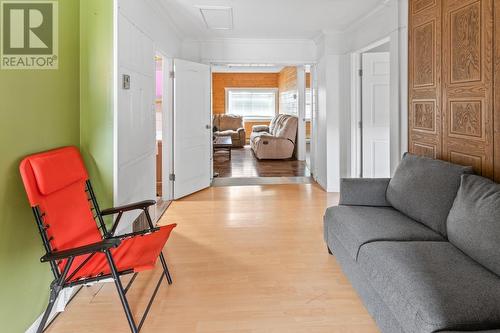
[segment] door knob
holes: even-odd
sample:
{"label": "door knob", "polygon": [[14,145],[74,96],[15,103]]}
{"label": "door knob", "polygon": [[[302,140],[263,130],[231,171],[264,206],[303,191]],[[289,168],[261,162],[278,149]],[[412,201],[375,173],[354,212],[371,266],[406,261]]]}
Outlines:
{"label": "door knob", "polygon": [[204,126],[207,128],[205,129],[210,129],[212,127],[209,125]]}

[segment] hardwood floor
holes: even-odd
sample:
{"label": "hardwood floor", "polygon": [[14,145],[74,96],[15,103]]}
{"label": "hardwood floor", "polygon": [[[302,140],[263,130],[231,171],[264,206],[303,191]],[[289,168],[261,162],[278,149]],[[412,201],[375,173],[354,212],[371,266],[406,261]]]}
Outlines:
{"label": "hardwood floor", "polygon": [[[173,202],[161,220],[161,224],[178,223],[164,251],[174,280],[173,286],[162,285],[143,328],[143,332],[218,333],[282,333],[295,332],[312,333],[379,332],[332,255],[327,254],[322,235],[322,216],[326,207],[335,204],[339,197],[335,194],[327,194],[316,185],[283,185],[210,188],[179,201]],[[107,284],[84,288],[67,309],[48,330],[49,333],[130,332],[113,284]],[[141,314],[161,272],[158,266],[155,271],[141,273],[127,295],[136,316]]]}
{"label": "hardwood floor", "polygon": [[255,158],[249,146],[242,148],[232,150],[232,156],[231,160],[228,153],[224,151],[219,151],[214,154],[214,172],[218,172],[220,177],[224,178],[229,177],[309,177],[310,173],[307,167],[306,162],[294,160],[264,160],[260,161]]}

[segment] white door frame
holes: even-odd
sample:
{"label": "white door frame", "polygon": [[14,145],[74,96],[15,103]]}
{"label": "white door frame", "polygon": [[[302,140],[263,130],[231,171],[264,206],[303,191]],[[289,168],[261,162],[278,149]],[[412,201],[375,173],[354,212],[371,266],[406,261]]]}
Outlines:
{"label": "white door frame", "polygon": [[400,77],[399,54],[399,43],[398,30],[389,36],[373,43],[351,54],[351,129],[351,177],[360,177],[361,173],[361,156],[362,132],[360,125],[362,108],[361,104],[362,98],[362,94],[360,70],[362,69],[361,56],[366,52],[384,44],[389,43],[390,47],[390,89],[391,93],[390,100],[390,163],[391,175],[393,174],[401,158],[401,134],[402,132],[400,108]]}
{"label": "white door frame", "polygon": [[317,78],[317,66],[314,64],[310,66],[310,88],[312,96],[311,102],[312,102],[311,108],[310,141],[310,171],[314,180],[317,181],[317,166],[316,162],[317,152],[317,137],[318,139],[317,131],[318,125],[317,127],[318,111],[318,101]]}
{"label": "white door frame", "polygon": [[169,179],[173,169],[173,133],[174,129],[173,120],[173,107],[174,103],[173,98],[173,79],[171,76],[171,72],[173,72],[173,59],[166,56],[160,51],[157,51],[157,54],[161,55],[163,59],[163,91],[162,114],[162,199],[166,201],[173,200],[173,181]]}
{"label": "white door frame", "polygon": [[296,66],[297,76],[298,110],[297,115],[298,119],[297,138],[297,147],[296,151],[297,153],[296,159],[300,161],[306,161],[306,122],[305,118],[306,96],[306,79],[305,66],[303,65]]}

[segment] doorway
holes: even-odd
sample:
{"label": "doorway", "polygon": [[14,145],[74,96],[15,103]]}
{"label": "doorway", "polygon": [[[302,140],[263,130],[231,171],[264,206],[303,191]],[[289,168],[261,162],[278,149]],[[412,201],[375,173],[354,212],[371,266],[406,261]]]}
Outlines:
{"label": "doorway", "polygon": [[391,48],[390,39],[385,39],[370,46],[354,54],[353,59],[354,64],[353,69],[357,75],[354,81],[353,95],[355,99],[352,120],[353,145],[352,154],[352,172],[356,177],[369,178],[385,178],[391,176],[391,130],[391,126],[396,126],[397,130],[399,124],[391,124]]}
{"label": "doorway", "polygon": [[362,54],[362,74],[361,78],[362,84],[362,109],[361,130],[362,142],[361,153],[362,157],[361,162],[362,177],[367,178],[375,178],[390,177],[390,52],[378,49],[374,51],[369,51]]}
{"label": "doorway", "polygon": [[155,140],[156,154],[155,165],[156,185],[155,189],[156,193],[156,218],[159,219],[168,207],[170,203],[168,191],[164,190],[166,184],[163,183],[169,181],[168,176],[164,171],[167,163],[164,146],[170,144],[168,138],[168,134],[165,129],[164,120],[165,116],[164,115],[168,113],[167,103],[167,99],[165,95],[165,69],[167,65],[164,58],[161,54],[157,53],[155,57],[155,103],[154,107],[155,113]]}
{"label": "doorway", "polygon": [[276,183],[311,183],[310,155],[311,119],[312,110],[311,66],[297,65],[251,64],[213,64],[212,69],[212,82],[213,150],[214,186],[265,184]]}

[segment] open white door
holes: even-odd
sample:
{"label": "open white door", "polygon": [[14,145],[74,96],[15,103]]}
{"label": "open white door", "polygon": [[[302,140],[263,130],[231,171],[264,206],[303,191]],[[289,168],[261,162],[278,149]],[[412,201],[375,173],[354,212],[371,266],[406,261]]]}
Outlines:
{"label": "open white door", "polygon": [[[119,23],[118,39],[117,92],[117,102],[114,123],[116,134],[115,141],[116,147],[115,151],[114,190],[114,205],[117,206],[147,199],[155,200],[156,196],[155,189],[155,158],[156,154],[155,141],[155,111],[154,106],[155,98],[154,94],[155,90],[154,76],[155,70],[155,61],[154,42],[124,16],[121,13],[118,17]],[[132,232],[132,223],[139,215],[141,211],[136,211],[124,215],[118,227],[117,233]],[[95,146],[99,144],[98,138],[96,138]],[[129,83],[124,85],[125,77]],[[150,211],[154,215],[154,208]]]}
{"label": "open white door", "polygon": [[362,176],[366,178],[390,177],[390,54],[387,52],[380,53],[364,53],[362,56],[362,66],[363,70],[362,85]]}
{"label": "open white door", "polygon": [[175,59],[174,64],[174,159],[173,163],[174,183],[174,199],[180,198],[210,186],[211,176],[210,156],[211,152],[211,129],[210,86],[210,66],[183,60]]}

